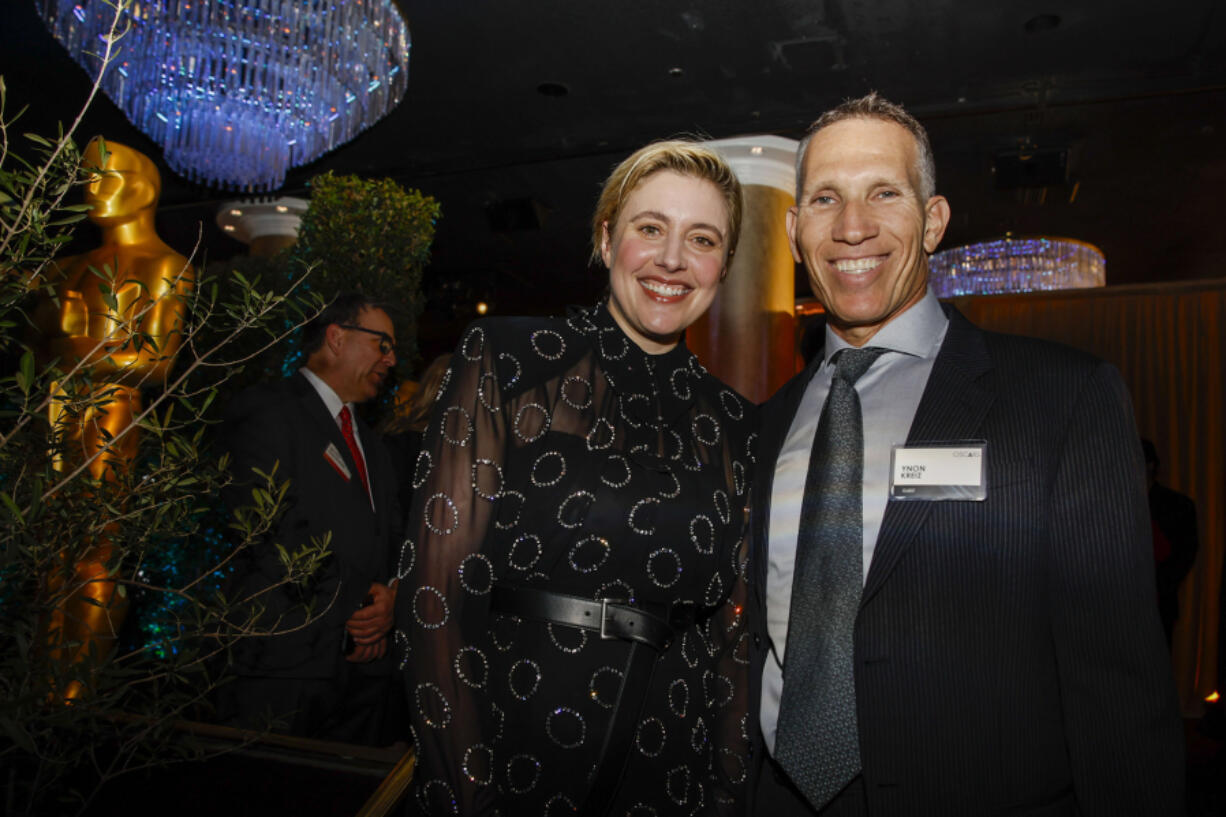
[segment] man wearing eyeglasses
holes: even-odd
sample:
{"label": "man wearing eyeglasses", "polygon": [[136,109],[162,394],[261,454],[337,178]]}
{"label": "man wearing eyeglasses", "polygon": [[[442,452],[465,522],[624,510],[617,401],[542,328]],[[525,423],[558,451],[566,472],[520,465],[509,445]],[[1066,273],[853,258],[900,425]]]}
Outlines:
{"label": "man wearing eyeglasses", "polygon": [[[274,715],[281,731],[300,736],[369,744],[391,741],[382,731],[384,709],[391,696],[389,639],[395,595],[394,548],[399,516],[392,462],[378,435],[355,415],[356,406],[375,397],[396,360],[393,323],[379,303],[361,294],[340,295],[303,329],[306,364],[288,379],[247,389],[228,407],[221,433],[222,449],[229,452],[234,483],[224,497],[232,513],[252,503],[252,489],[263,483],[259,473],[272,474],[276,484],[288,483],[279,521],[264,538],[239,553],[230,598],[257,617],[253,630],[274,635],[238,639],[231,662],[238,678],[222,688],[218,714],[235,725],[262,726]],[[322,540],[328,542],[328,557],[303,588],[287,582],[279,547],[291,553]]]}

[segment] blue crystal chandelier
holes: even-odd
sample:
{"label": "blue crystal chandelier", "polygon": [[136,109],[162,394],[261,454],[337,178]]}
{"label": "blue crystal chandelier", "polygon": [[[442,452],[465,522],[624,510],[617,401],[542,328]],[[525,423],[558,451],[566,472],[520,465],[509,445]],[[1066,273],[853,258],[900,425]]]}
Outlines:
{"label": "blue crystal chandelier", "polygon": [[1044,237],[1004,238],[945,250],[931,256],[929,283],[938,297],[1101,287],[1105,285],[1105,256],[1096,246],[1072,239]]}
{"label": "blue crystal chandelier", "polygon": [[160,145],[171,168],[190,179],[216,188],[265,193],[281,187],[289,168],[305,164],[352,138],[384,116],[402,99],[408,80],[409,29],[390,0],[36,0],[53,35],[92,76],[102,68],[100,57],[119,14],[117,53],[103,75],[101,88],[138,128]]}

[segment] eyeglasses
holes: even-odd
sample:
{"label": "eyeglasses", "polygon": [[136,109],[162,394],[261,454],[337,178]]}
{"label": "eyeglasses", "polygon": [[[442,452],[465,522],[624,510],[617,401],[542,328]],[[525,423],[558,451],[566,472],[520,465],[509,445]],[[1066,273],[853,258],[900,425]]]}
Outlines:
{"label": "eyeglasses", "polygon": [[356,325],[348,324],[337,324],[340,328],[359,331],[379,337],[379,348],[382,355],[386,355],[395,352],[396,348],[395,342],[391,336],[384,332]]}

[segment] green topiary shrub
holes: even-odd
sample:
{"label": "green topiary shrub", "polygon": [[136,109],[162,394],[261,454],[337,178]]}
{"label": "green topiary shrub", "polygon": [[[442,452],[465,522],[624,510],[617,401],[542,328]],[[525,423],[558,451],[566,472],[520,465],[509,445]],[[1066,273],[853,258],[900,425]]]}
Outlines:
{"label": "green topiary shrub", "polygon": [[395,324],[401,373],[410,372],[417,362],[416,323],[423,306],[421,281],[441,209],[435,199],[402,187],[391,179],[362,179],[356,176],[336,176],[329,171],[310,180],[311,202],[302,222],[297,243],[287,250],[290,270],[312,268],[310,288],[326,299],[340,292],[354,290],[377,297],[393,307],[392,318]]}

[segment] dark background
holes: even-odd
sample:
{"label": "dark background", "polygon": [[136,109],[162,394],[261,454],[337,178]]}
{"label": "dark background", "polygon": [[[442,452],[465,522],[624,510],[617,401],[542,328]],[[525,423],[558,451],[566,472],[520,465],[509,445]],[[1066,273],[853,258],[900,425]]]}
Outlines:
{"label": "dark background", "polygon": [[[1109,285],[1226,276],[1226,231],[1218,225],[1226,181],[1226,8],[1221,0],[1070,2],[1066,0],[621,0],[614,2],[470,0],[397,0],[414,39],[408,90],[399,108],[356,140],[290,175],[282,193],[304,196],[306,180],[323,170],[389,177],[438,198],[443,210],[426,283],[430,306],[421,326],[423,358],[447,349],[481,298],[501,313],[555,313],[568,303],[593,301],[604,277],[587,265],[590,214],[599,183],[615,163],[646,141],[685,132],[721,137],[767,132],[795,138],[826,107],[874,88],[911,109],[930,129],[938,166],[938,189],[950,198],[954,216],[943,246],[950,247],[1005,234],[1070,236],[1098,245],[1106,254]],[[34,0],[0,0],[0,71],[9,87],[8,113],[30,106],[18,129],[48,134],[77,111],[89,85],[85,75],[40,23]],[[189,184],[164,167],[164,189],[157,225],[164,240],[185,252],[200,233],[210,262],[246,251],[215,226],[217,207],[235,196]],[[109,99],[99,98],[79,131],[81,142],[97,132],[160,159],[160,149],[132,127]],[[1045,170],[1056,174],[1046,186],[1016,187],[1018,181],[1036,183]],[[1033,158],[1016,178],[1021,156]]]}

